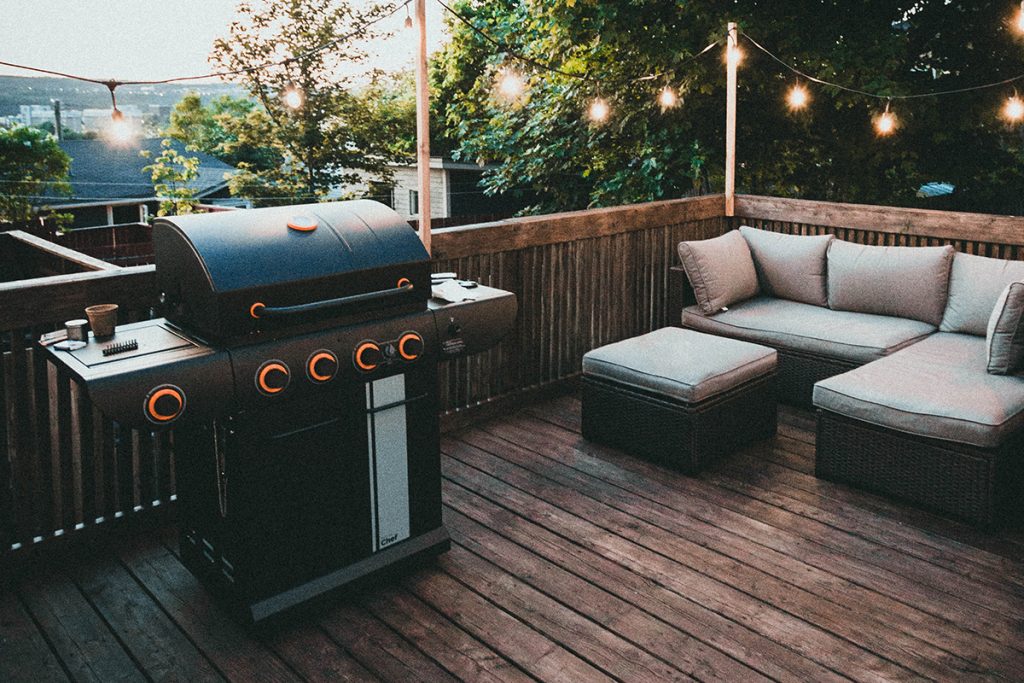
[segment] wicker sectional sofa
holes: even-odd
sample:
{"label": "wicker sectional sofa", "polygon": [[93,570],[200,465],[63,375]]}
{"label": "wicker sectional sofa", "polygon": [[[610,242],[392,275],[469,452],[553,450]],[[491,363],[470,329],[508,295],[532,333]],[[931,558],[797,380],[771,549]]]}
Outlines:
{"label": "wicker sectional sofa", "polygon": [[671,269],[672,304],[682,327],[770,346],[778,351],[779,399],[784,402],[816,408],[818,427],[816,475],[907,500],[927,508],[985,525],[1003,521],[1021,487],[1024,429],[1024,379],[1015,374],[1024,367],[1024,263],[955,253],[952,247],[887,247],[860,245],[824,236],[791,236],[744,227],[715,239],[680,244],[681,266]]}

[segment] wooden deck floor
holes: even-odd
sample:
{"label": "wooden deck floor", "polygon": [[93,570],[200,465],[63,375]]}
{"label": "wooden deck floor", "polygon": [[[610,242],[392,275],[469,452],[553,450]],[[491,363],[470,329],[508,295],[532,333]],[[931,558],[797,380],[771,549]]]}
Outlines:
{"label": "wooden deck floor", "polygon": [[133,540],[108,556],[27,579],[0,597],[0,681],[14,680],[410,680],[726,680],[1024,680],[1024,535],[1018,529],[991,535],[813,478],[813,420],[808,413],[784,409],[777,437],[696,478],[684,477],[584,441],[579,437],[579,401],[570,395],[444,438],[445,518],[455,545],[436,565],[389,586],[336,606],[314,620],[256,637],[233,625],[177,560],[173,528]]}

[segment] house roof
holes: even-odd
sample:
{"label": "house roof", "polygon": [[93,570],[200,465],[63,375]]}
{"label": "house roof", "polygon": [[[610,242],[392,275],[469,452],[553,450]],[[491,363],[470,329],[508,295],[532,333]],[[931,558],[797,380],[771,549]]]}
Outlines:
{"label": "house roof", "polygon": [[[126,145],[113,145],[101,139],[71,140],[60,141],[60,146],[71,158],[69,181],[73,192],[68,196],[37,197],[38,202],[58,207],[103,203],[123,203],[127,200],[154,198],[154,193],[149,174],[142,169],[153,161],[140,155],[143,150],[151,152],[154,158],[161,153],[161,138],[136,140]],[[183,143],[172,140],[172,148],[185,156],[198,158],[200,162],[198,178],[190,184],[198,199],[223,188],[226,184],[225,173],[233,172],[235,168],[208,154],[186,150]]]}

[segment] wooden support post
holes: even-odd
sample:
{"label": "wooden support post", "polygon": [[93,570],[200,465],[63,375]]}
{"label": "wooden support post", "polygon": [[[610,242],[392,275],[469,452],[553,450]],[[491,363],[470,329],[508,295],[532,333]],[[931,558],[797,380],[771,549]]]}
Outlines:
{"label": "wooden support post", "polygon": [[735,216],[736,135],[737,95],[737,69],[739,58],[737,26],[735,22],[728,22],[728,38],[726,52],[727,74],[726,138],[725,177],[725,208],[726,216]]}
{"label": "wooden support post", "polygon": [[415,5],[416,23],[418,34],[418,51],[416,63],[417,115],[417,153],[419,197],[419,236],[429,254],[431,249],[431,216],[429,118],[429,89],[427,59],[426,0],[416,0]]}

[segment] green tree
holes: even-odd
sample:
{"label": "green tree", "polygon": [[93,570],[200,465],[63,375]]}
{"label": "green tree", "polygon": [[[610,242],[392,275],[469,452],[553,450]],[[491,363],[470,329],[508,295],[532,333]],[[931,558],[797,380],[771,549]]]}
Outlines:
{"label": "green tree", "polygon": [[44,204],[46,200],[70,193],[70,187],[66,181],[72,160],[61,150],[54,137],[38,129],[22,126],[16,126],[9,129],[0,129],[0,221],[17,222],[30,220],[36,211],[35,205]]}
{"label": "green tree", "polygon": [[[355,99],[350,91],[351,81],[342,65],[363,62],[367,54],[351,39],[338,39],[359,32],[362,39],[374,34],[366,25],[390,8],[386,6],[374,6],[364,12],[341,0],[293,0],[282,2],[241,3],[228,36],[216,40],[211,59],[219,68],[230,70],[249,69],[270,62],[288,60],[280,66],[243,72],[238,77],[269,118],[269,143],[281,156],[281,162],[269,170],[247,165],[232,184],[233,191],[245,191],[261,197],[320,198],[334,186],[363,182],[366,177],[387,178],[390,141],[383,132],[373,135],[367,129],[351,125]],[[303,95],[301,106],[291,109],[283,99],[289,89],[298,89]]]}
{"label": "green tree", "polygon": [[[1013,7],[1000,3],[865,0],[854,4],[840,0],[758,0],[742,5],[653,0],[641,3],[603,3],[590,0],[556,0],[541,4],[500,0],[484,3],[461,0],[454,7],[479,28],[515,52],[559,68],[565,75],[522,66],[462,23],[451,22],[452,39],[438,61],[435,79],[448,128],[464,158],[501,164],[485,181],[492,193],[530,186],[542,198],[535,210],[560,210],[676,197],[703,183],[721,189],[724,160],[724,67],[721,47],[698,59],[689,59],[709,43],[723,38],[729,20],[790,63],[815,76],[886,96],[950,89],[1013,76],[1022,71],[1021,41],[1011,36],[1006,24]],[[996,118],[997,105],[1009,93],[997,91],[893,102],[903,126],[894,137],[877,139],[870,120],[885,102],[811,85],[812,106],[795,116],[787,110],[782,98],[796,78],[744,40],[739,78],[738,187],[740,191],[858,202],[915,204],[915,191],[924,181],[943,180],[957,184],[962,209],[1019,212],[1021,200],[1022,145],[1019,130],[1010,130]],[[525,101],[511,107],[494,97],[494,75],[511,64],[520,66],[530,86]],[[587,104],[598,95],[610,102],[611,114],[602,126],[586,121]],[[665,84],[678,89],[684,102],[663,112],[655,99]]]}
{"label": "green tree", "polygon": [[[92,131],[86,132],[78,132],[63,126],[62,138],[66,140],[95,139],[98,137],[97,133]],[[35,127],[48,133],[55,134],[55,126],[53,122],[47,121]]]}
{"label": "green tree", "polygon": [[249,170],[264,171],[281,165],[281,154],[268,141],[272,127],[269,117],[255,102],[246,98],[235,98],[227,95],[219,97],[204,106],[198,93],[190,92],[177,102],[171,112],[169,125],[164,134],[168,137],[181,141],[189,148],[212,155],[233,166],[247,163]]}
{"label": "green tree", "polygon": [[154,162],[144,167],[143,171],[150,174],[156,196],[159,200],[158,216],[193,214],[199,202],[195,197],[194,188],[191,183],[198,178],[200,162],[197,157],[187,157],[174,149],[171,140],[165,138],[161,143],[161,153],[154,158],[150,150],[144,150],[139,153],[144,158],[150,159]]}

